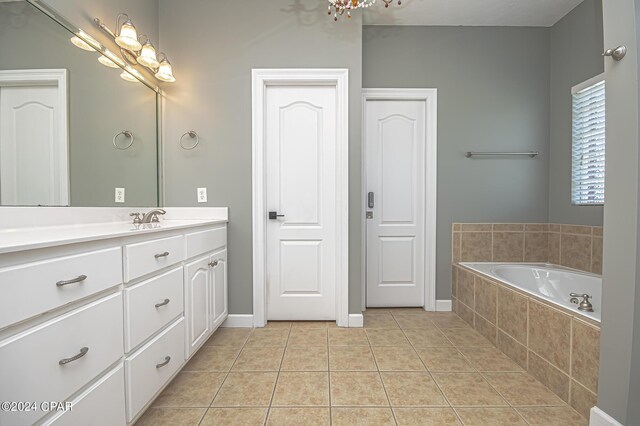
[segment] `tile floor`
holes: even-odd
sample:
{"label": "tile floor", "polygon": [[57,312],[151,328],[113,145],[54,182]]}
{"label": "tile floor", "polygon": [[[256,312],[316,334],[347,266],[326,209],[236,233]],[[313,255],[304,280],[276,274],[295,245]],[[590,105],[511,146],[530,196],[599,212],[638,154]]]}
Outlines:
{"label": "tile floor", "polygon": [[145,425],[357,425],[586,425],[587,421],[544,386],[527,373],[453,313],[427,313],[420,309],[378,309],[365,312],[365,329],[339,329],[333,323],[313,322],[275,322],[262,329],[219,329],[158,398],[136,425]]}

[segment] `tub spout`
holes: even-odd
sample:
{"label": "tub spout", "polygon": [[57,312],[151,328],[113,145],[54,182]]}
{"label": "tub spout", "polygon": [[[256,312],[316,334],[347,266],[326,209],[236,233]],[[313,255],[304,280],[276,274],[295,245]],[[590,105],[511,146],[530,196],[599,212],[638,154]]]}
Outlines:
{"label": "tub spout", "polygon": [[575,293],[570,293],[571,298],[577,298],[581,297],[583,299],[579,304],[578,309],[583,311],[592,312],[593,312],[593,307],[589,300],[591,296],[587,294],[582,294],[582,295]]}

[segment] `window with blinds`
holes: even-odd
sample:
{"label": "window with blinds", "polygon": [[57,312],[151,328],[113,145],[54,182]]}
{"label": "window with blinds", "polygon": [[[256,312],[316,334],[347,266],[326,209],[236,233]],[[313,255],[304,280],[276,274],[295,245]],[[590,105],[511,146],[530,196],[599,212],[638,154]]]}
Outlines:
{"label": "window with blinds", "polygon": [[605,82],[602,75],[576,86],[572,90],[572,180],[571,199],[573,205],[603,205],[605,193]]}

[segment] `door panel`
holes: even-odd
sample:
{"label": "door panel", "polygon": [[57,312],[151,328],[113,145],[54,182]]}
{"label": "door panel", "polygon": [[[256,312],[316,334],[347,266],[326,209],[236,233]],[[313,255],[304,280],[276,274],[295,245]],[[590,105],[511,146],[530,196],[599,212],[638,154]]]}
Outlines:
{"label": "door panel", "polygon": [[336,169],[336,87],[322,86],[270,86],[266,92],[266,197],[268,210],[284,215],[276,220],[267,220],[267,318],[271,320],[330,320],[336,318],[335,305],[335,294],[336,205],[335,201]]}
{"label": "door panel", "polygon": [[367,191],[375,194],[374,207],[366,209],[374,215],[367,221],[367,299],[367,306],[373,307],[390,306],[423,306],[425,281],[425,242],[424,237],[425,205],[425,110],[425,101],[368,100],[365,109],[365,127]]}
{"label": "door panel", "polygon": [[227,262],[227,251],[224,250],[211,256],[211,262],[215,263],[212,269],[212,277],[213,281],[212,290],[213,301],[212,306],[212,328],[215,328],[225,320],[228,314],[227,294],[228,280],[227,273],[228,269]]}
{"label": "door panel", "polygon": [[211,329],[211,284],[212,280],[211,275],[211,269],[209,265],[210,258],[207,256],[185,265],[185,301],[185,318],[187,318],[187,356],[192,355],[209,336]]}
{"label": "door panel", "polygon": [[66,140],[59,140],[62,113],[59,109],[58,86],[8,86],[0,88],[0,165],[0,205],[55,205],[68,202],[67,192],[61,193],[61,189],[66,181],[68,170],[61,170],[60,144],[67,144]]}

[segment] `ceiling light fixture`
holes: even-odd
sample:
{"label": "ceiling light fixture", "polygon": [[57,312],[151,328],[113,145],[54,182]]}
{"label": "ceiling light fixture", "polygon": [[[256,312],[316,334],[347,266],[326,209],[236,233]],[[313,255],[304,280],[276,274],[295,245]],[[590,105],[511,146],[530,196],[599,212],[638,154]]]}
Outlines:
{"label": "ceiling light fixture", "polygon": [[[339,16],[342,16],[346,11],[347,15],[347,18],[351,18],[351,11],[353,10],[371,7],[375,4],[376,0],[329,0],[328,14],[334,16],[334,21],[337,21]],[[392,4],[394,0],[382,0],[385,4],[385,8],[388,8],[390,4]],[[397,0],[397,4],[400,5],[402,4],[401,0]]]}
{"label": "ceiling light fixture", "polygon": [[[93,20],[99,28],[110,36],[120,48],[120,52],[123,59],[131,66],[141,65],[153,71],[155,77],[159,80],[165,82],[175,82],[172,67],[168,59],[164,53],[157,53],[156,49],[147,36],[143,35],[138,36],[138,32],[127,14],[121,13],[116,17],[116,26],[117,32],[115,33],[103,22],[98,17]],[[123,73],[122,78],[129,81],[127,77]],[[109,58],[112,62],[116,62],[113,58]],[[142,76],[138,72],[137,76]]]}

